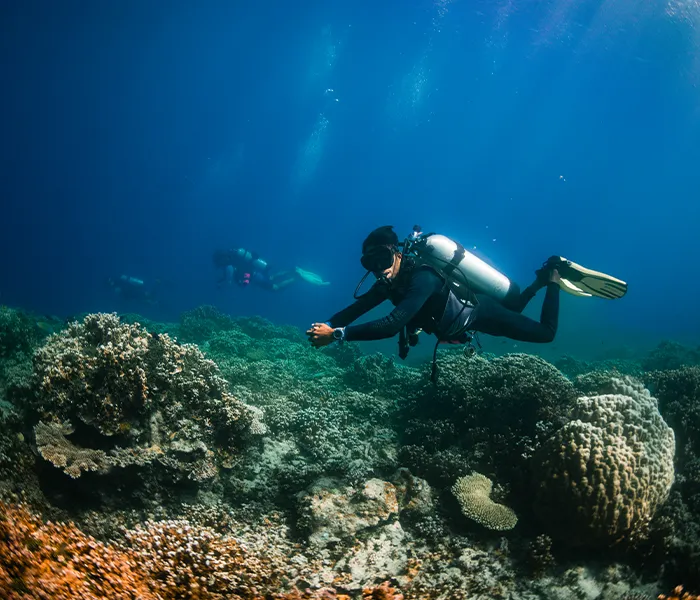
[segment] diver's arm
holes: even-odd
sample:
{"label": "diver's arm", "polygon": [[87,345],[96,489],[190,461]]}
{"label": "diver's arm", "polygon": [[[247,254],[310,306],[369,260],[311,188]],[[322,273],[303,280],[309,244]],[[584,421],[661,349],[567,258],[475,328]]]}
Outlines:
{"label": "diver's arm", "polygon": [[368,292],[360,297],[352,304],[332,316],[327,322],[332,328],[344,327],[351,323],[380,304],[388,298],[388,291],[386,287],[375,284]]}
{"label": "diver's arm", "polygon": [[399,333],[420,310],[430,297],[442,288],[443,282],[434,272],[427,270],[419,270],[414,275],[404,298],[389,315],[383,318],[357,325],[345,327],[344,339],[348,341],[363,341],[383,339],[392,337]]}

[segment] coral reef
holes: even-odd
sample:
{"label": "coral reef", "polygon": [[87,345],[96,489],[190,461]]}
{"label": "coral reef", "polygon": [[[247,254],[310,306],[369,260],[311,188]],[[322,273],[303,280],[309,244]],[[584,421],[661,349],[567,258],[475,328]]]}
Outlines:
{"label": "coral reef", "polygon": [[[677,466],[684,471],[694,471],[693,466],[700,458],[700,367],[695,366],[666,371],[656,371],[645,375],[645,381],[652,387],[659,402],[659,408],[665,419],[674,430],[677,441]],[[700,480],[697,480],[697,491],[700,491]]]}
{"label": "coral reef", "polygon": [[700,348],[690,348],[678,343],[670,341],[663,341],[640,363],[644,371],[668,370],[678,369],[685,366],[695,366],[700,365]]}
{"label": "coral reef", "polygon": [[638,377],[642,374],[643,370],[640,362],[631,358],[619,358],[588,361],[578,359],[567,355],[554,362],[554,366],[568,377],[573,379],[580,375],[600,372],[609,374],[615,377],[620,377],[626,375]]}
{"label": "coral reef", "polygon": [[612,381],[617,393],[578,398],[570,421],[555,433],[537,450],[534,469],[537,486],[535,510],[551,534],[577,544],[610,544],[642,533],[659,507],[667,499],[674,477],[673,461],[675,446],[674,435],[659,413],[656,400],[644,388],[628,379]]}
{"label": "coral reef", "polygon": [[357,488],[344,485],[340,482],[325,478],[318,481],[305,492],[299,494],[300,512],[301,516],[297,525],[310,532],[309,541],[314,546],[323,547],[341,540],[353,540],[359,531],[371,528],[398,516],[399,508],[396,487],[390,483],[377,479],[370,479]]}
{"label": "coral reef", "polygon": [[[41,348],[33,341],[23,350],[17,344],[0,366],[0,390],[13,402],[0,424],[0,499],[23,498],[55,522],[52,525],[19,507],[1,504],[0,565],[12,552],[21,558],[20,571],[0,571],[0,595],[8,598],[70,598],[61,585],[70,578],[82,596],[246,600],[431,598],[431,600],[652,598],[682,580],[691,590],[700,578],[700,375],[691,365],[673,371],[643,371],[629,356],[588,363],[569,358],[558,364],[573,380],[541,358],[520,354],[466,357],[461,352],[439,352],[440,377],[435,387],[428,379],[429,365],[412,369],[380,354],[362,355],[357,344],[334,345],[322,350],[311,349],[298,328],[279,327],[261,318],[230,318],[210,306],[183,315],[179,325],[149,323],[145,329],[136,316],[90,315],[49,337]],[[41,595],[35,569],[44,569],[55,596]],[[93,568],[100,560],[127,566],[106,572],[106,579],[97,577]],[[664,420],[677,432],[676,478],[672,488],[673,436]],[[653,391],[654,399],[637,381],[619,379],[621,372],[633,373]],[[2,389],[2,373],[12,373],[13,383]],[[58,539],[58,544],[36,544],[33,539]],[[199,345],[177,343],[170,335]],[[593,546],[598,561],[585,554]]]}
{"label": "coral reef", "polygon": [[700,367],[694,366],[667,371],[655,371],[645,375],[645,380],[652,388],[659,401],[659,407],[665,419],[674,430],[676,438],[676,455],[675,460],[677,475],[673,493],[669,502],[662,512],[662,517],[656,525],[656,533],[661,538],[657,545],[663,550],[661,559],[664,563],[665,578],[670,584],[679,580],[700,590]]}
{"label": "coral reef", "polygon": [[233,330],[237,328],[232,318],[222,313],[212,306],[208,305],[204,305],[186,312],[181,315],[176,337],[186,342],[197,343],[203,343],[218,332]]}
{"label": "coral reef", "polygon": [[[271,544],[271,531],[259,542],[244,534],[241,541],[232,534],[221,534],[210,528],[184,519],[144,523],[125,532],[122,542],[106,544],[86,535],[73,524],[45,522],[23,505],[10,505],[0,502],[0,595],[7,600],[135,599],[142,600],[249,600],[309,598],[350,598],[325,587],[300,591],[294,584],[311,566],[318,570],[321,565],[309,563],[303,556],[284,554]],[[400,593],[386,582],[377,587],[369,586],[361,590],[364,598],[402,598]],[[296,569],[290,567],[290,558],[299,564]]]}
{"label": "coral reef", "polygon": [[31,375],[32,366],[31,361],[31,355],[34,349],[46,335],[45,331],[39,327],[36,320],[28,314],[21,311],[2,306],[0,306],[0,412],[7,412],[11,406],[10,396],[16,388],[21,388],[27,385]]}
{"label": "coral reef", "polygon": [[12,411],[6,414],[0,413],[0,500],[15,501],[21,499],[39,506],[44,503],[43,495],[40,491],[39,483],[35,468],[36,459],[26,436],[22,431],[22,422],[18,415]]}
{"label": "coral reef", "polygon": [[235,487],[235,494],[245,494],[254,499],[288,498],[303,489],[320,476],[341,477],[352,483],[358,483],[370,476],[393,473],[396,468],[395,434],[391,425],[391,416],[396,407],[391,398],[363,393],[327,384],[325,378],[299,379],[299,383],[280,381],[282,377],[270,361],[260,361],[258,376],[261,380],[281,382],[263,391],[255,391],[242,385],[232,386],[233,392],[245,402],[259,406],[264,410],[266,423],[270,430],[256,459],[232,474],[230,484]]}
{"label": "coral reef", "polygon": [[30,353],[33,348],[38,342],[40,338],[40,333],[34,320],[24,312],[4,306],[0,306],[0,360],[17,353]]}
{"label": "coral reef", "polygon": [[540,441],[565,422],[567,412],[577,396],[573,384],[550,364],[539,358],[523,354],[508,355],[490,360],[476,356],[466,360],[461,353],[446,352],[439,360],[443,376],[436,387],[424,382],[405,389],[398,425],[401,435],[400,462],[413,472],[439,488],[450,488],[458,477],[473,471],[495,474],[499,481],[509,482],[517,497],[523,497],[530,485],[528,463]]}
{"label": "coral reef", "polygon": [[248,597],[255,595],[271,583],[274,588],[281,578],[281,573],[267,572],[266,567],[253,557],[247,555],[234,538],[221,536],[211,529],[190,524],[186,519],[158,522],[147,522],[126,533],[125,548],[130,549],[144,571],[152,576],[151,580],[159,595],[164,598],[220,598],[241,595],[244,589]]}

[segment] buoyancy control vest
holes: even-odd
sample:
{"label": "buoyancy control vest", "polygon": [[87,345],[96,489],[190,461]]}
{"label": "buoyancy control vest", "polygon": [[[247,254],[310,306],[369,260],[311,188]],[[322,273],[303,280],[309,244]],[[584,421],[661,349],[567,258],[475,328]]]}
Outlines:
{"label": "buoyancy control vest", "polygon": [[[501,302],[507,302],[508,297],[520,295],[519,286],[510,280],[502,273],[466,249],[459,243],[446,236],[435,233],[422,233],[419,226],[415,226],[412,233],[402,244],[402,255],[409,257],[416,266],[423,265],[430,267],[442,277],[452,293],[463,305],[462,311],[477,304],[476,294],[485,294]],[[411,332],[402,332],[399,342],[400,355],[407,356]],[[440,343],[453,341],[438,339],[433,354],[431,380],[435,383],[437,375],[436,353]],[[472,338],[471,334],[465,334],[465,340],[469,345],[466,354],[471,355],[476,350],[471,344]],[[455,320],[461,316],[461,310]],[[415,345],[415,340],[409,345]]]}

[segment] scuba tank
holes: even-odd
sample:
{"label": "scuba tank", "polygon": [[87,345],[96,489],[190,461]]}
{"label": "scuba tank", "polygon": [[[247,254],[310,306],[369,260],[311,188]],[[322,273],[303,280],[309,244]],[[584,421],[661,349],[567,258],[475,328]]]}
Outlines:
{"label": "scuba tank", "polygon": [[144,286],[144,281],[141,279],[129,276],[123,275],[120,276],[120,281],[121,281],[127,284],[135,286],[140,287]]}
{"label": "scuba tank", "polygon": [[457,297],[464,302],[471,302],[474,293],[483,293],[501,302],[511,295],[519,295],[520,291],[518,285],[510,281],[507,277],[478,257],[468,251],[459,243],[443,235],[434,233],[423,234],[418,226],[415,226],[412,234],[403,243],[403,253],[413,257],[417,264],[428,265],[445,277]]}
{"label": "scuba tank", "polygon": [[[467,307],[478,304],[475,293],[485,294],[504,304],[510,296],[519,296],[520,290],[518,285],[510,281],[507,277],[478,257],[468,251],[459,243],[443,235],[433,233],[423,234],[420,227],[415,225],[412,234],[403,242],[403,254],[412,258],[416,265],[427,265],[443,276],[453,293],[463,304],[462,310],[455,318],[455,322]],[[467,344],[464,353],[467,357],[473,356],[477,350],[472,343],[476,335],[466,331],[466,336],[464,340]],[[437,349],[442,340],[438,340],[434,346],[430,381],[437,383]],[[399,341],[399,354],[407,355],[409,345],[414,345],[403,331]],[[481,347],[477,337],[476,344]]]}
{"label": "scuba tank", "polygon": [[260,271],[264,271],[267,267],[267,263],[263,260],[256,254],[255,255],[249,251],[248,251],[243,248],[236,249],[236,255],[242,258],[246,261],[251,263],[254,270]]}

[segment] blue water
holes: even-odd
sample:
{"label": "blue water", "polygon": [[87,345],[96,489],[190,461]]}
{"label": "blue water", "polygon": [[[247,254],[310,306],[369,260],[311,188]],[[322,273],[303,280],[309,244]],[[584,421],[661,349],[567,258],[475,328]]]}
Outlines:
{"label": "blue water", "polygon": [[[700,155],[700,7],[697,2],[625,1],[451,1],[163,2],[24,1],[0,7],[0,197],[3,203],[0,224],[0,303],[61,316],[120,308],[105,279],[123,274],[168,282],[167,301],[138,311],[153,319],[176,320],[182,311],[209,303],[232,315],[260,314],[277,322],[303,326],[326,317],[349,303],[362,270],[358,260],[361,241],[371,229],[388,223],[407,234],[415,223],[456,238],[524,286],[542,261],[555,253],[629,281],[629,294],[620,301],[563,297],[560,332],[549,352],[609,353],[622,346],[651,344],[666,337],[697,344],[700,323],[696,307],[698,294]],[[276,267],[303,266],[333,282],[323,289],[300,284],[274,295],[258,289],[217,291],[211,256],[214,249],[240,245],[256,250]],[[538,315],[539,300],[534,301],[527,314]]]}

